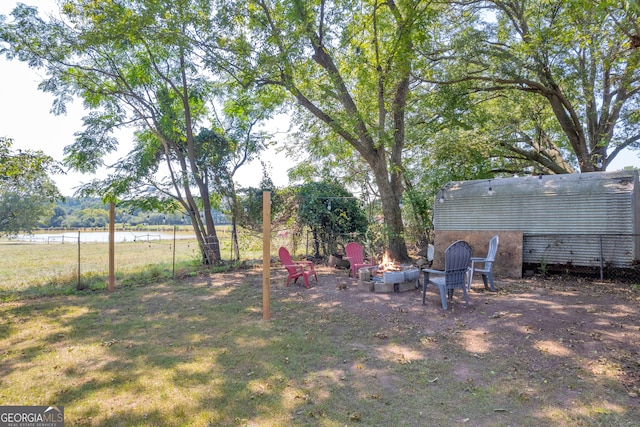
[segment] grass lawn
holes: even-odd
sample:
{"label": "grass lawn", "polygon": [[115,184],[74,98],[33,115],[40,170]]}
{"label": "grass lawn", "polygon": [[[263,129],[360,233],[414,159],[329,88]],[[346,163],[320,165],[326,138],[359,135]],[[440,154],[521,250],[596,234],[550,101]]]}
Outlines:
{"label": "grass lawn", "polygon": [[[38,244],[0,239],[0,301],[26,297],[51,295],[74,291],[80,278],[81,287],[100,288],[104,286],[108,278],[109,258],[108,243],[83,242],[80,246],[71,240],[66,243]],[[179,231],[178,235],[183,237],[176,240],[144,240],[120,242],[115,243],[115,273],[118,280],[124,279],[128,276],[144,275],[153,277],[170,275],[181,270],[197,270],[201,257],[198,244],[195,238],[183,238],[194,234],[189,231]],[[243,260],[262,259],[262,238],[249,230],[240,229],[239,245]],[[229,262],[231,255],[231,236],[229,227],[222,226],[217,229],[220,242],[221,259]],[[140,235],[159,233],[170,234],[167,230],[146,230],[136,232]],[[283,241],[278,238],[273,238],[273,256],[277,256],[277,248]]]}
{"label": "grass lawn", "polygon": [[[7,301],[0,304],[0,405],[64,405],[66,426],[412,426],[636,426],[640,419],[640,406],[632,388],[619,382],[620,366],[605,350],[613,345],[603,336],[582,354],[562,353],[553,339],[542,339],[541,323],[522,326],[505,304],[518,302],[512,294],[472,295],[473,308],[454,303],[452,310],[442,312],[435,294],[424,307],[418,292],[384,295],[370,293],[349,280],[346,291],[335,286],[347,274],[320,268],[320,282],[310,289],[285,287],[281,269],[272,270],[271,320],[262,320],[261,270],[244,270],[139,286],[118,286],[112,295],[103,290],[84,291],[69,295]],[[596,329],[568,323],[578,346]],[[626,341],[638,342],[638,325],[626,326]],[[640,363],[637,352],[628,362]],[[501,333],[500,328],[511,331],[513,338]],[[603,315],[599,312],[584,311],[583,315]],[[505,309],[495,316],[493,306]]]}
{"label": "grass lawn", "polygon": [[[0,299],[13,292],[18,294],[31,293],[55,293],[62,287],[74,289],[77,282],[79,269],[82,283],[89,285],[96,281],[105,282],[108,275],[109,255],[107,243],[82,243],[79,248],[76,243],[54,244],[6,243],[0,245],[0,257],[3,261],[0,265]],[[179,239],[174,249],[173,241],[134,242],[116,243],[115,248],[115,259],[116,273],[121,277],[127,274],[136,273],[152,268],[173,269],[174,258],[177,266],[191,261],[197,263],[199,255],[198,245],[195,239]]]}

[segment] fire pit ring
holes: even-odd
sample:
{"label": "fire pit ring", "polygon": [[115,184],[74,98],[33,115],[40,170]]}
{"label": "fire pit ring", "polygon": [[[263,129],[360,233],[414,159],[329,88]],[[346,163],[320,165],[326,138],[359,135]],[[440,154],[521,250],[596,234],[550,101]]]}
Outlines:
{"label": "fire pit ring", "polygon": [[401,266],[401,270],[389,271],[379,271],[378,267],[363,268],[359,270],[359,278],[361,282],[370,284],[370,289],[375,292],[384,293],[402,292],[418,289],[418,279],[420,274],[420,270],[412,266]]}

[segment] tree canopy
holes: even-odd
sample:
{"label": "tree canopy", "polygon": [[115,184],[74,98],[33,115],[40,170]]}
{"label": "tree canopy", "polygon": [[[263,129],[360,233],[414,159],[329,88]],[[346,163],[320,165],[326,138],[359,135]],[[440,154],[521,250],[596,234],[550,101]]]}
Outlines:
{"label": "tree canopy", "polygon": [[313,182],[299,186],[296,190],[298,221],[303,225],[309,228],[313,234],[314,247],[316,257],[321,255],[320,249],[322,248],[323,255],[327,256],[336,250],[336,242],[351,239],[361,240],[367,230],[367,219],[357,199],[342,186],[335,182]]}
{"label": "tree canopy", "polygon": [[49,174],[60,171],[56,162],[50,157],[39,151],[15,151],[11,149],[13,142],[10,138],[0,136],[0,234],[16,234],[22,232],[28,233],[37,228],[40,222],[47,219],[52,214],[55,203],[61,196]]}
{"label": "tree canopy", "polygon": [[565,173],[601,171],[625,148],[640,149],[640,131],[638,109],[640,82],[639,60],[640,30],[636,2],[570,0],[559,2],[520,0],[478,1],[458,2],[451,10],[449,24],[440,28],[440,48],[430,55],[438,67],[423,74],[428,81],[464,86],[468,96],[483,104],[490,114],[485,122],[477,123],[493,136],[492,143],[506,149],[523,170],[533,166],[539,173]]}
{"label": "tree canopy", "polygon": [[40,88],[55,95],[54,110],[59,113],[64,112],[66,103],[74,96],[80,97],[89,113],[84,119],[84,129],[78,132],[74,143],[66,147],[66,164],[82,172],[92,172],[102,165],[104,156],[116,150],[120,142],[112,135],[115,128],[128,127],[135,129],[135,147],[127,156],[112,167],[112,174],[105,180],[95,181],[82,189],[81,194],[113,199],[149,208],[180,209],[190,217],[206,263],[216,264],[220,258],[218,240],[211,210],[220,200],[221,189],[229,189],[228,183],[238,165],[249,160],[259,152],[265,137],[251,131],[257,122],[268,117],[270,110],[269,99],[254,99],[249,91],[233,92],[233,85],[218,78],[216,65],[204,63],[205,52],[195,40],[198,33],[209,33],[210,1],[164,1],[98,2],[87,0],[65,0],[61,2],[61,17],[42,19],[35,8],[19,5],[12,13],[14,21],[3,26],[1,39],[9,46],[5,53],[46,71],[47,75]]}
{"label": "tree canopy", "polygon": [[208,44],[225,47],[215,51],[215,62],[226,62],[237,80],[281,87],[310,116],[324,125],[318,131],[320,139],[338,145],[347,143],[365,163],[374,179],[376,189],[379,193],[387,234],[389,250],[396,259],[404,260],[408,258],[399,203],[403,190],[403,158],[407,109],[411,99],[413,78],[411,72],[415,59],[416,48],[424,44],[427,37],[425,27],[430,21],[433,10],[431,2],[325,1],[290,1],[242,0],[219,3],[218,23],[224,28],[208,40]]}
{"label": "tree canopy", "polygon": [[[189,215],[203,250],[204,261],[215,263],[219,256],[211,208],[225,206],[235,219],[248,224],[258,216],[259,205],[247,203],[261,189],[247,189],[241,198],[233,176],[241,165],[257,157],[270,138],[259,126],[275,112],[287,111],[292,119],[294,149],[304,157],[293,174],[310,186],[322,186],[341,195],[331,184],[338,180],[376,202],[384,221],[382,232],[392,257],[403,262],[408,258],[406,239],[408,232],[427,239],[431,199],[447,181],[521,174],[548,174],[603,171],[623,149],[640,150],[640,26],[638,2],[612,0],[551,2],[544,0],[385,1],[377,0],[138,0],[126,1],[60,0],[60,16],[42,19],[36,9],[20,4],[0,28],[1,53],[47,71],[40,88],[55,95],[54,110],[61,113],[72,96],[82,98],[88,113],[74,143],[67,147],[66,164],[83,171],[94,171],[119,144],[112,131],[121,126],[135,129],[135,148],[112,168],[110,177],[84,188],[85,193],[120,199],[148,208],[178,209]],[[274,215],[293,208],[291,194],[283,194]],[[313,229],[329,219],[316,216],[306,222]]]}

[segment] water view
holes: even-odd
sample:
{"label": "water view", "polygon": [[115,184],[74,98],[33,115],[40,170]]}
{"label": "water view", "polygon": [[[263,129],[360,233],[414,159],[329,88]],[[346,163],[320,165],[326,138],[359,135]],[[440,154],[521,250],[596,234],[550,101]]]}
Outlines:
{"label": "water view", "polygon": [[[82,243],[96,242],[99,243],[105,243],[109,241],[109,233],[105,231],[83,231],[81,232],[39,233],[18,235],[10,238],[11,241],[42,243],[77,243],[79,238]],[[174,236],[173,232],[154,232],[132,231],[115,231],[114,236],[115,242],[146,242],[164,240],[173,240]],[[190,239],[195,237],[192,233],[179,232],[175,234],[175,239]]]}

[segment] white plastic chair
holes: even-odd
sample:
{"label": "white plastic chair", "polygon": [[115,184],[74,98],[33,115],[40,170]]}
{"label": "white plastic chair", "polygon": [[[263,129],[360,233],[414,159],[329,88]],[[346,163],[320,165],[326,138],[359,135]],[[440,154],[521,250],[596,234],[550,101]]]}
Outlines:
{"label": "white plastic chair", "polygon": [[[471,257],[471,266],[469,267],[468,282],[468,289],[470,292],[472,279],[474,273],[481,273],[486,290],[490,286],[490,291],[495,292],[494,281],[492,270],[492,266],[496,257],[499,240],[499,236],[495,235],[490,240],[488,253],[486,257],[482,258],[476,257]],[[482,268],[480,268],[475,264],[482,264]]]}

